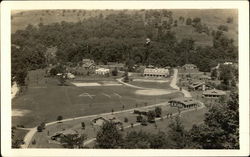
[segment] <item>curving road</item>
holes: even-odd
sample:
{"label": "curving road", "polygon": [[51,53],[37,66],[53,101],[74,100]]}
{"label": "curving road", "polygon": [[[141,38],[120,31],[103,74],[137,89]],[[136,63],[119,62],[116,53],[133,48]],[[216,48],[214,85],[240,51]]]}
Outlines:
{"label": "curving road", "polygon": [[122,84],[132,88],[143,89],[153,89],[151,88],[146,88],[137,86],[123,82],[122,79],[124,78],[120,78],[115,80],[119,81],[118,82]]}

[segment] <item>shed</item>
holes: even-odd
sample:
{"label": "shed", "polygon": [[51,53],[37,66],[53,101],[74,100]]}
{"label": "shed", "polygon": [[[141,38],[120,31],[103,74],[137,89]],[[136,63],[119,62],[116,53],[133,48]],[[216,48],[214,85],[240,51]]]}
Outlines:
{"label": "shed", "polygon": [[211,90],[207,90],[203,92],[202,96],[206,98],[218,98],[222,96],[225,96],[226,94],[227,93],[221,90],[213,89]]}
{"label": "shed", "polygon": [[184,97],[180,98],[176,98],[169,101],[171,107],[186,108],[194,107],[198,106],[200,106],[198,105],[202,103],[200,102],[199,101],[192,98],[189,98]]}

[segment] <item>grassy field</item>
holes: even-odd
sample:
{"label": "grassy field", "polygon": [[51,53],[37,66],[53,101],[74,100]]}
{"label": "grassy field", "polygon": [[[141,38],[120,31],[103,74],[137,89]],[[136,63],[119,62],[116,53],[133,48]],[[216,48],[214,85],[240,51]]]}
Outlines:
{"label": "grassy field", "polygon": [[170,98],[178,97],[183,95],[179,92],[165,95],[153,96],[138,95],[134,93],[138,90],[136,89],[124,86],[109,86],[87,87],[76,87],[67,82],[68,86],[58,86],[58,81],[54,78],[43,78],[43,71],[37,71],[29,74],[29,84],[28,88],[24,93],[17,97],[12,100],[12,110],[25,111],[24,116],[12,116],[12,126],[20,125],[24,125],[26,127],[33,127],[38,125],[42,122],[48,122],[56,120],[57,116],[61,115],[64,118],[69,118],[87,115],[97,114],[107,112],[111,112],[112,108],[115,111],[122,110],[122,106],[124,105],[125,109],[133,108],[137,105],[138,106],[144,106],[146,102],[147,105],[154,104],[167,101]]}
{"label": "grassy field", "polygon": [[128,83],[130,84],[141,87],[149,88],[164,89],[171,89],[170,85],[169,87],[169,82],[157,83],[159,82],[144,82],[136,81],[132,81]]}
{"label": "grassy field", "polygon": [[[98,132],[99,128],[98,126],[93,126],[95,127],[90,126],[90,120],[94,118],[88,118],[90,119],[79,120],[69,121],[71,122],[58,123],[55,125],[47,127],[46,128],[43,132],[37,133],[33,139],[37,140],[35,145],[30,144],[30,148],[59,148],[63,147],[61,145],[57,143],[52,143],[54,142],[48,138],[54,133],[58,131],[60,131],[64,129],[71,129],[76,130],[80,133],[87,135],[87,140],[88,140],[95,137],[97,132]],[[128,128],[123,131],[122,134],[125,135],[129,132],[134,131],[139,131],[141,130],[145,132],[152,133],[156,133],[160,131],[167,132],[169,129],[169,125],[171,121],[171,119],[170,118],[166,119],[160,120],[156,122],[157,126],[156,128],[154,123],[150,123],[146,126],[139,125],[132,128]],[[191,129],[194,124],[198,124],[202,123],[204,118],[204,114],[208,111],[205,107],[204,109],[197,111],[191,111],[187,113],[183,113],[181,116],[181,120],[186,130],[187,130]],[[127,117],[129,121],[127,122],[129,123],[124,123],[124,128],[132,123],[136,124],[136,115],[131,113],[122,113],[124,114],[114,115],[121,120],[123,119],[121,118]],[[166,108],[166,111],[174,113],[178,111],[173,108]],[[86,126],[85,130],[82,130],[81,127],[80,122],[85,122]],[[87,145],[89,147],[93,146],[94,142]],[[48,130],[49,132],[49,137],[48,134]]]}
{"label": "grassy field", "polygon": [[[98,115],[93,117],[87,118],[76,119],[71,121],[67,121],[62,123],[57,123],[54,125],[47,126],[45,130],[43,132],[39,132],[35,134],[34,139],[38,142],[34,145],[30,145],[30,147],[39,148],[49,148],[54,145],[50,145],[51,141],[50,136],[59,131],[71,129],[71,130],[75,130],[80,133],[87,135],[87,140],[89,140],[96,137],[96,135],[100,127],[101,126],[91,125],[91,120],[92,120],[98,117],[99,117]],[[135,114],[131,111],[128,112],[118,113],[114,113],[114,116],[118,119],[123,123],[124,128],[131,125],[131,123],[136,124],[136,118],[137,114]],[[161,106],[162,110],[162,114],[165,115],[168,113],[176,113],[178,109],[169,107],[169,105],[163,105]],[[85,130],[81,129],[81,122],[85,122]],[[155,108],[156,107],[151,107],[147,109],[150,110],[154,110]],[[128,120],[125,124],[124,120],[125,116]],[[60,145],[57,146],[60,147]],[[48,134],[49,131],[49,136]]]}
{"label": "grassy field", "polygon": [[[57,123],[53,125],[47,126],[46,125],[46,129],[42,132],[39,132],[35,134],[35,135],[33,139],[37,140],[35,145],[30,145],[31,148],[60,148],[61,146],[60,144],[53,142],[55,141],[50,140],[50,136],[59,131],[71,129],[72,130],[76,130],[78,133],[87,135],[87,141],[95,137],[97,133],[100,128],[99,126],[91,125],[91,120],[100,116],[94,116],[96,117],[87,118],[83,118],[65,122],[61,123]],[[157,133],[158,131],[162,131],[167,132],[169,129],[169,125],[171,121],[171,118],[156,121],[157,126],[156,128],[154,123],[148,123],[148,126],[136,125],[132,128],[126,128],[127,126],[131,126],[131,123],[136,124],[137,124],[136,119],[137,114],[135,114],[132,112],[125,112],[121,113],[115,113],[114,116],[122,122],[125,129],[122,133],[126,136],[126,133],[132,131],[132,130],[136,131],[140,131],[141,130],[150,133]],[[194,124],[198,124],[202,123],[204,118],[204,114],[207,112],[207,108],[203,108],[203,109],[196,111],[197,110],[187,112],[181,114],[181,120],[184,126],[187,130],[191,129]],[[163,105],[161,106],[162,110],[162,115],[164,116],[168,113],[176,113],[178,112],[177,108],[170,107],[169,105]],[[81,122],[85,122],[85,130],[81,129]],[[125,117],[128,118],[128,122],[125,123],[124,120]],[[147,109],[152,110],[156,107],[152,107]],[[93,143],[90,143],[89,147],[93,146]]]}
{"label": "grassy field", "polygon": [[[181,118],[180,118],[182,123],[187,130],[191,129],[194,124],[198,124],[202,123],[204,119],[204,115],[207,111],[207,108],[204,108],[198,111],[192,111],[184,113],[181,114]],[[150,133],[157,133],[158,131],[162,131],[167,132],[169,129],[169,125],[171,121],[171,118],[167,118],[169,119],[165,119],[157,121],[156,122],[157,128],[156,128],[154,123],[148,123],[148,125],[146,126],[139,125],[139,126],[133,128],[129,128],[125,130],[125,132],[129,132],[134,130],[135,131],[139,131],[141,130]]]}
{"label": "grassy field", "polygon": [[15,129],[14,131],[14,135],[13,139],[15,140],[16,139],[23,139],[26,134],[28,131],[28,130],[19,129]]}

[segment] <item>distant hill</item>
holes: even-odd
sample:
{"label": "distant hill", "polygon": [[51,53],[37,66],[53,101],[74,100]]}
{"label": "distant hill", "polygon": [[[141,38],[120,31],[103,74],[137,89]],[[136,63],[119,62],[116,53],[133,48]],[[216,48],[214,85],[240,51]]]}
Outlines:
{"label": "distant hill", "polygon": [[[229,10],[231,9],[223,10],[219,9],[215,10],[208,9],[204,10],[194,9],[172,9],[167,11],[170,11],[173,13],[173,20],[177,22],[177,26],[170,29],[175,33],[178,40],[185,38],[193,38],[196,42],[197,45],[204,46],[212,46],[212,36],[204,33],[200,33],[196,32],[194,27],[190,25],[186,25],[186,19],[189,18],[193,19],[197,17],[201,19],[202,24],[205,24],[209,29],[211,33],[213,30],[217,30],[218,26],[223,25],[228,26],[228,31],[224,33],[227,37],[234,39],[236,45],[238,45],[238,27],[237,20],[238,22],[237,10]],[[101,15],[104,17],[111,14],[116,14],[122,11],[128,14],[136,14],[141,15],[144,19],[146,10],[122,10],[118,11],[112,10],[34,10],[30,11],[12,11],[11,30],[12,34],[13,33],[20,29],[24,29],[29,24],[37,26],[39,23],[48,24],[65,21],[68,22],[74,22],[83,21],[92,17],[96,17]],[[231,23],[227,23],[227,18],[232,16],[233,22]],[[180,17],[184,17],[184,22],[180,22]]]}

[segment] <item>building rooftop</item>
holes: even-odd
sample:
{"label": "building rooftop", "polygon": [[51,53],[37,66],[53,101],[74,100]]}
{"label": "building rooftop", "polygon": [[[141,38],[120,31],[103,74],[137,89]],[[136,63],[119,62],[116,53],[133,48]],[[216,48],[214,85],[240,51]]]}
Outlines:
{"label": "building rooftop", "polygon": [[78,134],[78,132],[76,130],[68,129],[67,130],[59,131],[52,135],[52,136],[56,136],[61,134],[65,135],[69,135]]}
{"label": "building rooftop", "polygon": [[185,67],[195,67],[196,69],[197,66],[193,64],[186,64],[182,66]]}
{"label": "building rooftop", "polygon": [[195,104],[199,103],[199,101],[192,98],[180,97],[182,98],[176,98],[169,101],[170,102],[176,102],[181,103],[186,105]]}
{"label": "building rooftop", "polygon": [[199,86],[205,84],[205,82],[195,82],[191,84],[188,86],[194,88]]}
{"label": "building rooftop", "polygon": [[150,73],[151,74],[155,73],[156,74],[168,74],[169,72],[169,70],[164,68],[152,68],[154,69],[150,68],[145,68],[144,70],[144,74]]}
{"label": "building rooftop", "polygon": [[211,89],[213,90],[208,90],[203,92],[203,95],[226,95],[226,92],[222,91],[223,90]]}

